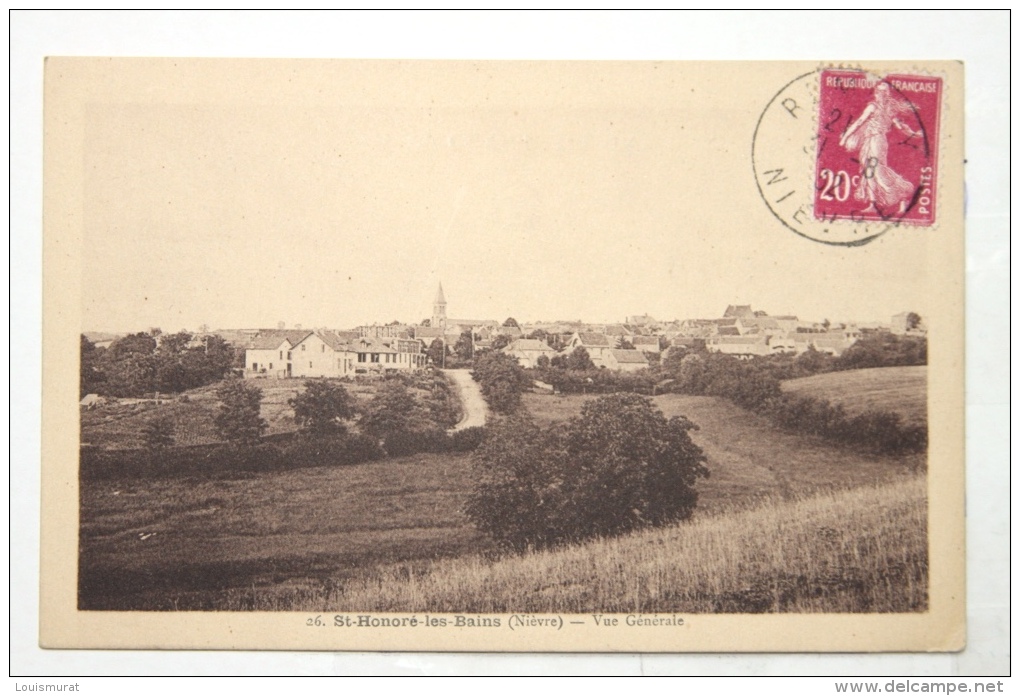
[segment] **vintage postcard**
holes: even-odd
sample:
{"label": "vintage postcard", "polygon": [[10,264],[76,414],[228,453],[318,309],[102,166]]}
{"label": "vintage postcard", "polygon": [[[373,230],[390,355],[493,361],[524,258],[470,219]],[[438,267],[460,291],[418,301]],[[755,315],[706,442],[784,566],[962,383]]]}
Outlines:
{"label": "vintage postcard", "polygon": [[47,648],[663,652],[952,651],[964,647],[963,65],[949,62],[477,62],[50,58],[45,66],[44,379],[40,641]]}

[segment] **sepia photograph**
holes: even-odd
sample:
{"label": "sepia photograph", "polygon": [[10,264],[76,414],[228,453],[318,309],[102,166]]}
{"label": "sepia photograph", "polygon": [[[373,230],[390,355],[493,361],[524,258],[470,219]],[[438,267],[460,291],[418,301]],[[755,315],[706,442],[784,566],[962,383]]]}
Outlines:
{"label": "sepia photograph", "polygon": [[954,650],[964,647],[963,69],[960,63],[415,61],[50,58],[45,65],[44,366],[41,639],[45,647],[663,651]]}

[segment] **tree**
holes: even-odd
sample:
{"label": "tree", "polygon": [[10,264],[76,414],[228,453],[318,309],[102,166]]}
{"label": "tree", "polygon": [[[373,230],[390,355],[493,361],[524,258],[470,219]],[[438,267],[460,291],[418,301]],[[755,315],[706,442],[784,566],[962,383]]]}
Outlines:
{"label": "tree", "polygon": [[120,397],[138,397],[156,390],[156,376],[155,353],[157,346],[156,338],[147,333],[141,332],[136,334],[128,335],[114,341],[102,356],[100,368],[106,379],[104,390],[105,394]]}
{"label": "tree", "polygon": [[362,432],[380,439],[393,432],[411,432],[422,424],[422,416],[418,402],[404,383],[398,379],[386,379],[380,386],[366,408],[359,425]]}
{"label": "tree", "polygon": [[680,369],[678,378],[680,383],[680,390],[685,393],[694,394],[700,394],[704,392],[706,370],[704,358],[694,352],[683,356],[680,361]]}
{"label": "tree", "polygon": [[826,371],[831,359],[827,354],[818,351],[810,344],[807,350],[799,355],[796,359],[797,368],[804,374],[811,375]]}
{"label": "tree", "polygon": [[624,337],[620,337],[616,343],[616,348],[619,349],[630,350],[634,349],[634,345],[628,338]]}
{"label": "tree", "polygon": [[175,441],[175,424],[173,418],[168,414],[158,414],[147,422],[142,429],[143,440],[147,451],[159,452],[173,446]]}
{"label": "tree", "polygon": [[287,402],[294,408],[295,419],[302,431],[319,436],[334,436],[346,434],[345,421],[353,419],[356,414],[354,402],[343,385],[323,379],[306,380],[303,391]]}
{"label": "tree", "polygon": [[468,361],[473,358],[474,348],[473,338],[471,331],[465,331],[460,334],[454,346],[453,350],[457,357],[464,361]]}
{"label": "tree", "polygon": [[518,322],[512,317],[508,317],[503,323],[503,327],[511,327],[520,328]]}
{"label": "tree", "polygon": [[488,432],[475,454],[472,470],[473,488],[465,508],[466,513],[479,529],[507,547],[522,549],[532,546],[543,546],[553,543],[562,537],[557,521],[562,503],[562,453],[553,432],[541,430],[528,419],[515,417],[497,421],[488,427]]}
{"label": "tree", "polygon": [[912,330],[916,329],[920,326],[922,319],[920,315],[915,312],[909,312],[906,316],[906,324],[905,328],[908,330]]}
{"label": "tree", "polygon": [[697,427],[685,417],[675,416],[668,420],[647,398],[632,394],[618,393],[592,400],[582,407],[581,416],[569,422],[565,445],[575,473],[566,483],[567,497],[571,504],[571,526],[575,535],[594,536],[620,533],[637,527],[670,523],[690,518],[697,503],[696,481],[708,476],[707,459],[701,449],[690,440],[689,432]]}
{"label": "tree", "polygon": [[505,347],[509,345],[512,341],[511,337],[507,335],[501,334],[496,336],[493,340],[491,345],[493,350],[500,350]]}
{"label": "tree", "polygon": [[504,353],[490,351],[479,355],[475,362],[475,368],[471,375],[481,386],[482,392],[491,408],[498,413],[511,414],[519,409],[523,392],[531,386],[531,381],[516,359]]}
{"label": "tree", "polygon": [[662,357],[661,362],[662,369],[674,377],[679,377],[682,360],[685,356],[687,352],[686,346],[678,343],[668,347]]}
{"label": "tree", "polygon": [[176,392],[183,391],[193,386],[199,386],[200,382],[193,384],[184,365],[183,357],[192,339],[192,334],[183,331],[176,334],[164,334],[159,337],[158,345],[154,355],[156,389],[165,392]]}
{"label": "tree", "polygon": [[566,358],[566,368],[572,370],[592,370],[596,368],[587,350],[582,346],[577,346]]}
{"label": "tree", "polygon": [[255,447],[268,426],[266,421],[260,417],[261,400],[263,395],[261,389],[238,378],[226,380],[218,389],[216,393],[221,402],[220,409],[214,419],[216,430],[223,439],[236,446],[245,447]]}
{"label": "tree", "polygon": [[433,340],[426,353],[429,360],[434,366],[441,366],[444,362],[443,358],[445,349],[445,340],[441,337],[440,337]]}
{"label": "tree", "polygon": [[697,503],[696,480],[709,476],[704,453],[688,436],[696,426],[680,415],[667,420],[649,399],[631,394],[613,394],[585,403],[581,415],[562,426],[542,430],[529,421],[513,418],[495,424],[474,457],[475,484],[466,509],[471,520],[502,544],[517,549],[619,534],[636,528],[674,523],[691,517]]}
{"label": "tree", "polygon": [[548,356],[542,353],[537,359],[537,367],[543,369],[550,368],[550,360]]}
{"label": "tree", "polygon": [[83,333],[80,337],[80,389],[79,398],[91,393],[97,393],[102,386],[104,377],[101,367],[103,350],[97,348]]}
{"label": "tree", "polygon": [[359,424],[363,433],[373,438],[376,444],[381,440],[386,453],[391,456],[401,456],[430,449],[437,438],[446,438],[431,419],[429,411],[415,396],[400,379],[388,379],[382,384],[369,404]]}

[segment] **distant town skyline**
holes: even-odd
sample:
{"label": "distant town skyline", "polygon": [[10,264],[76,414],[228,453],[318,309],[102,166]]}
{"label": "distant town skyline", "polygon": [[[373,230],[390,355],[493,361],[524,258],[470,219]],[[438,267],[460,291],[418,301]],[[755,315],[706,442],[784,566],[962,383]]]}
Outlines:
{"label": "distant town skyline", "polygon": [[[923,256],[924,233],[902,228],[860,248],[831,247],[801,238],[779,225],[758,196],[748,159],[756,112],[741,113],[741,129],[719,129],[709,103],[689,96],[720,88],[727,75],[722,65],[677,76],[660,76],[649,66],[640,87],[596,64],[572,67],[573,71],[526,83],[500,65],[451,64],[437,81],[423,80],[425,65],[375,65],[368,77],[337,66],[324,93],[320,73],[290,75],[262,64],[227,81],[186,61],[167,69],[163,84],[134,84],[129,74],[89,105],[85,137],[82,330],[125,332],[157,327],[165,331],[286,325],[346,327],[397,320],[414,323],[430,316],[434,287],[442,281],[454,316],[502,320],[620,322],[627,316],[646,313],[663,320],[719,316],[728,304],[748,304],[772,314],[794,314],[806,320],[886,321],[900,311],[927,313],[930,301],[916,259]],[[765,94],[713,101],[715,108],[741,109],[768,101]]]}

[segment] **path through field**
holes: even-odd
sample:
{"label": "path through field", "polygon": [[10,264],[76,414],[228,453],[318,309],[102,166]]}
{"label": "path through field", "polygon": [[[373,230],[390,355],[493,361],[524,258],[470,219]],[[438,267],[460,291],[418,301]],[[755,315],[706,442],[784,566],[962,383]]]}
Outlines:
{"label": "path through field", "polygon": [[487,419],[488,409],[478,384],[471,376],[470,371],[466,369],[451,369],[443,371],[446,376],[450,378],[456,388],[463,407],[463,415],[460,421],[453,427],[452,431],[459,431],[467,428],[484,426]]}

